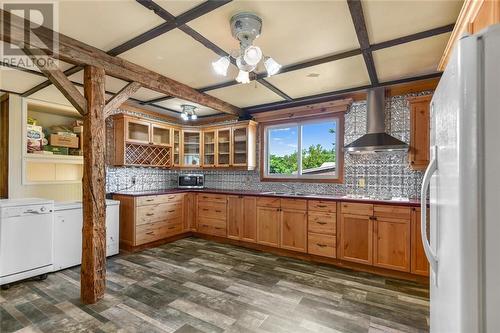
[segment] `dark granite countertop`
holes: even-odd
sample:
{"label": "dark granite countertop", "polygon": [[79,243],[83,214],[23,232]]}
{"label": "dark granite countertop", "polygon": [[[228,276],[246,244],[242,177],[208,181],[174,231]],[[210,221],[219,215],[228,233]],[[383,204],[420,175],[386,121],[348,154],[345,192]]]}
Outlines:
{"label": "dark granite countertop", "polygon": [[125,191],[113,193],[113,194],[129,196],[141,196],[158,195],[178,193],[194,192],[197,193],[216,193],[230,195],[261,196],[300,199],[325,200],[362,203],[381,204],[386,204],[406,206],[416,207],[420,207],[420,200],[414,199],[399,200],[367,198],[361,197],[355,197],[344,195],[333,195],[313,194],[301,193],[298,195],[294,195],[282,192],[264,192],[245,190],[239,190],[217,189],[206,188],[202,189],[172,189],[138,192],[140,191]]}

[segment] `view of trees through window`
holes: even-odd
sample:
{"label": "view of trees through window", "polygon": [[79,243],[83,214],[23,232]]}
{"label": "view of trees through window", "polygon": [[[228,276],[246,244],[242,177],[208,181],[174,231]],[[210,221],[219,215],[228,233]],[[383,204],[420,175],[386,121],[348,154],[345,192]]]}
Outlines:
{"label": "view of trees through window", "polygon": [[[332,176],[336,175],[336,137],[337,121],[330,119],[322,122],[318,122],[298,124],[280,126],[267,129],[267,156],[268,174],[271,176],[275,175],[286,176],[301,176],[305,177],[315,175]],[[299,143],[301,148],[301,156],[298,155]]]}

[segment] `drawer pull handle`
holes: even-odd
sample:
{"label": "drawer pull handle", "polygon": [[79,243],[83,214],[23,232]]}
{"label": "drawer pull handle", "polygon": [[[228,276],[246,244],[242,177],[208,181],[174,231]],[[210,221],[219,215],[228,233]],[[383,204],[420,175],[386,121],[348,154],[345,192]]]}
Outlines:
{"label": "drawer pull handle", "polygon": [[326,247],[328,245],[324,244],[318,243],[316,245],[322,248]]}
{"label": "drawer pull handle", "polygon": [[317,205],[317,207],[321,208],[325,208],[328,206],[326,205]]}
{"label": "drawer pull handle", "polygon": [[326,222],[321,222],[319,221],[315,223],[322,225],[326,225],[328,223]]}
{"label": "drawer pull handle", "polygon": [[175,227],[177,226],[172,226],[168,228],[169,230],[177,228]]}
{"label": "drawer pull handle", "polygon": [[203,211],[209,211],[209,209],[205,208],[204,207]]}
{"label": "drawer pull handle", "polygon": [[172,213],[176,211],[174,210],[169,210],[168,213]]}
{"label": "drawer pull handle", "polygon": [[152,231],[148,232],[145,234],[150,235],[154,234],[154,231]]}
{"label": "drawer pull handle", "polygon": [[223,230],[226,228],[219,227],[215,227],[216,230]]}
{"label": "drawer pull handle", "polygon": [[151,202],[155,200],[153,199],[146,199],[147,202]]}
{"label": "drawer pull handle", "polygon": [[152,216],[155,214],[153,213],[147,213],[146,216]]}
{"label": "drawer pull handle", "polygon": [[220,210],[215,210],[215,212],[219,213],[223,212]]}

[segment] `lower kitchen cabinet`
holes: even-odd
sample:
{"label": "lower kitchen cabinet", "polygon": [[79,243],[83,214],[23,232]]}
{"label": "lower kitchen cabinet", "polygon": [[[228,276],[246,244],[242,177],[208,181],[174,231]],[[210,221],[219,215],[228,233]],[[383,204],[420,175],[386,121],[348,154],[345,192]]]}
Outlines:
{"label": "lower kitchen cabinet", "polygon": [[373,236],[373,265],[376,266],[396,270],[410,272],[410,236],[411,232],[410,221],[409,219],[400,219],[375,217],[373,224],[374,231]]}
{"label": "lower kitchen cabinet", "polygon": [[373,217],[368,215],[360,215],[346,214],[342,213],[340,223],[341,242],[340,247],[340,257],[341,259],[369,265],[372,265],[372,251],[373,229]]}
{"label": "lower kitchen cabinet", "polygon": [[307,211],[303,210],[281,209],[281,248],[296,251],[303,252],[307,252]]}
{"label": "lower kitchen cabinet", "polygon": [[420,208],[412,208],[411,219],[411,273],[425,276],[429,276],[429,263],[426,257],[423,247],[421,236],[421,212]]}
{"label": "lower kitchen cabinet", "polygon": [[244,196],[227,196],[227,237],[233,239],[241,240],[249,242],[256,242],[256,229],[257,225],[256,202],[256,197]]}
{"label": "lower kitchen cabinet", "polygon": [[226,195],[212,194],[197,194],[197,231],[201,233],[223,237],[227,237],[227,199]]}
{"label": "lower kitchen cabinet", "polygon": [[334,236],[322,234],[313,233],[309,232],[308,235],[308,253],[310,254],[327,257],[336,258],[336,237]]}
{"label": "lower kitchen cabinet", "polygon": [[184,230],[188,231],[186,230],[196,231],[196,213],[197,209],[196,206],[196,194],[194,193],[186,193],[184,199]]}
{"label": "lower kitchen cabinet", "polygon": [[278,247],[280,246],[280,208],[276,207],[265,207],[257,206],[257,243],[269,246]]}

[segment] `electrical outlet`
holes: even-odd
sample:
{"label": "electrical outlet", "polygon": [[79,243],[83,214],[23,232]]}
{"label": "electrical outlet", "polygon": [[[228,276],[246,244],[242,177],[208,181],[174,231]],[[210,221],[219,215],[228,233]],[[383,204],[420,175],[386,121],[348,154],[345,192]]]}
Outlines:
{"label": "electrical outlet", "polygon": [[134,185],[136,184],[136,176],[132,176],[131,181],[133,186]]}
{"label": "electrical outlet", "polygon": [[359,178],[358,181],[358,187],[363,188],[365,187],[365,179],[363,178]]}

